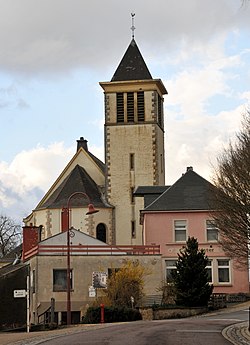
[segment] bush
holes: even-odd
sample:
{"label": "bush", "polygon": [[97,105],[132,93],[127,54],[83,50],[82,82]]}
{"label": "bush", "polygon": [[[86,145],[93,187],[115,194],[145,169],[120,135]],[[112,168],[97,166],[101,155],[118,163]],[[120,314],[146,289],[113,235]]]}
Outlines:
{"label": "bush", "polygon": [[[112,307],[105,307],[104,310],[104,317],[105,323],[120,322],[124,322],[142,320],[142,317],[140,313],[137,309],[128,308],[124,307],[119,307],[116,306]],[[87,312],[82,321],[83,323],[88,324],[93,324],[100,323],[101,315],[101,308],[99,307],[91,307],[89,308],[88,308]]]}
{"label": "bush", "polygon": [[128,259],[119,269],[113,269],[107,280],[107,289],[103,289],[106,296],[106,303],[111,306],[115,306],[119,307],[121,306],[129,308],[131,307],[131,297],[135,298],[134,299],[134,306],[138,303],[144,295],[143,291],[144,285],[144,277],[150,273],[149,269],[140,264],[138,260],[133,261]]}

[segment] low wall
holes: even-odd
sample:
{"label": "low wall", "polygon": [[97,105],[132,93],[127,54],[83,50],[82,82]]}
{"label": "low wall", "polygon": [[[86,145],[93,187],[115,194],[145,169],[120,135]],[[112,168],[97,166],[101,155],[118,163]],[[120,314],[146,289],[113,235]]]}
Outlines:
{"label": "low wall", "polygon": [[202,308],[166,308],[167,309],[161,308],[153,310],[153,308],[147,307],[139,309],[143,320],[160,320],[167,319],[182,318],[189,317],[201,314],[207,312],[207,308],[206,307]]}

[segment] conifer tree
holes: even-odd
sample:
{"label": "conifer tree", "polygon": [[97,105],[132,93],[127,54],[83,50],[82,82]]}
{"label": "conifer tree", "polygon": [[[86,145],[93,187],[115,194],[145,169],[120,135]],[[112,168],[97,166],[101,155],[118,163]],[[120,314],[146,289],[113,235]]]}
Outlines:
{"label": "conifer tree", "polygon": [[208,276],[207,272],[206,267],[208,263],[208,259],[205,253],[204,249],[198,249],[198,244],[197,239],[189,237],[185,248],[181,250],[178,256],[178,260],[176,265],[177,269],[173,274],[174,278],[174,283],[176,290],[176,304],[189,307],[206,306],[209,300],[212,293],[213,287],[209,284],[208,280]]}

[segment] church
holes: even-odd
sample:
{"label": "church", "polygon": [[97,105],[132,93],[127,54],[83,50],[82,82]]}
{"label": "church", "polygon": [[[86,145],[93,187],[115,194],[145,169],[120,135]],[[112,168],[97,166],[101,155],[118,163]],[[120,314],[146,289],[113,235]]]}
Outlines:
{"label": "church", "polygon": [[[68,226],[73,227],[108,244],[131,245],[138,245],[143,244],[143,230],[140,224],[140,210],[144,208],[143,198],[134,198],[134,191],[139,186],[163,186],[165,182],[164,125],[164,112],[163,108],[164,96],[167,91],[161,80],[152,77],[133,36],[131,41],[110,82],[99,82],[104,92],[105,116],[104,134],[105,148],[105,164],[101,161],[88,150],[88,141],[82,137],[77,141],[77,149],[75,154],[57,179],[30,215],[24,219],[25,226],[39,226],[41,230],[40,239],[45,239],[67,230]],[[88,209],[88,204],[93,205],[100,212],[93,214],[85,215]]]}
{"label": "church", "polygon": [[[36,324],[46,320],[52,307],[51,298],[55,301],[56,323],[79,323],[86,310],[86,306],[95,299],[99,286],[96,287],[93,277],[107,277],[109,270],[120,267],[129,260],[149,268],[151,273],[145,280],[145,296],[152,301],[161,303],[163,296],[159,292],[164,284],[171,284],[172,273],[176,268],[176,263],[179,251],[184,247],[188,237],[194,236],[210,258],[207,268],[209,282],[214,285],[214,292],[237,298],[239,293],[245,298],[249,291],[248,268],[243,266],[239,271],[236,260],[224,253],[219,240],[219,230],[211,217],[213,212],[208,203],[208,196],[213,187],[210,183],[197,174],[191,166],[172,186],[165,185],[164,118],[164,96],[168,92],[160,79],[153,79],[133,36],[131,41],[111,80],[99,83],[104,92],[105,118],[104,132],[105,162],[103,162],[89,151],[87,138],[81,137],[77,142],[76,152],[34,210],[24,219],[22,257],[22,262],[15,266],[16,271],[23,267],[28,270],[25,274],[29,276],[31,322]],[[16,305],[11,292],[4,300],[12,301],[12,306]],[[18,287],[24,289],[24,285]]]}

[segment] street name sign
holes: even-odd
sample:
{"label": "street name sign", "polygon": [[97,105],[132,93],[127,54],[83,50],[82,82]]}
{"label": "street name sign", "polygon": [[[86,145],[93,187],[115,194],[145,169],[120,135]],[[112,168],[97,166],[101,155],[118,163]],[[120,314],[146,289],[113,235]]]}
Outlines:
{"label": "street name sign", "polygon": [[22,290],[14,290],[14,298],[21,298],[26,297],[26,290],[24,289]]}

